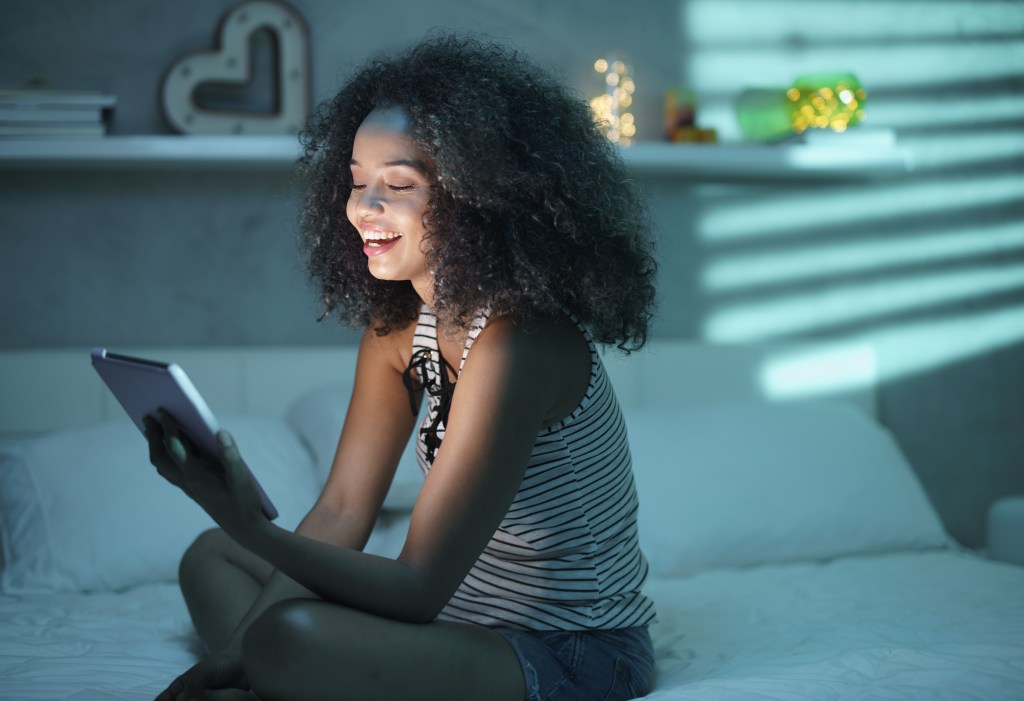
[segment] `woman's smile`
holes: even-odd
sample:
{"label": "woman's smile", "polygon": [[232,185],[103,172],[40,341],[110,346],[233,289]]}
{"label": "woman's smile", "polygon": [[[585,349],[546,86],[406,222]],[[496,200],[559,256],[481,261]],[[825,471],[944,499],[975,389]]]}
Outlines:
{"label": "woman's smile", "polygon": [[386,252],[396,245],[402,237],[401,233],[390,231],[379,231],[367,228],[361,231],[364,243],[364,253],[368,256],[375,256],[380,255]]}

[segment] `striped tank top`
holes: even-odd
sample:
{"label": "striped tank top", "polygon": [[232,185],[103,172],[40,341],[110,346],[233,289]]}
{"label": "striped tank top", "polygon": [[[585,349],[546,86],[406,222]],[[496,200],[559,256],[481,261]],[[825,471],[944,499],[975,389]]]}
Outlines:
{"label": "striped tank top", "polygon": [[[654,604],[640,591],[649,569],[638,543],[637,518],[638,507],[624,422],[615,395],[589,332],[577,323],[591,350],[590,381],[581,403],[563,420],[539,431],[523,481],[503,521],[448,604],[437,618],[489,626],[537,630],[613,629],[644,625],[654,620]],[[413,340],[413,351],[430,357],[419,369],[428,388],[440,386],[436,318],[426,306],[420,313]],[[442,398],[427,392],[428,407],[417,440],[417,457],[422,471],[429,472],[431,452],[423,437],[433,431],[443,440],[444,423],[437,420]],[[484,316],[472,326],[457,370],[461,371],[472,345],[487,321]]]}

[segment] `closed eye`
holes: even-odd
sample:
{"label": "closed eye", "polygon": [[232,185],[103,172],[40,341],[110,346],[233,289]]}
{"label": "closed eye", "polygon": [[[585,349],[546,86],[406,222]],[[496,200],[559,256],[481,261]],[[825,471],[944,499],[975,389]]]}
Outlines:
{"label": "closed eye", "polygon": [[[413,185],[398,186],[396,185],[387,185],[388,189],[395,192],[404,192],[413,190],[417,186]],[[366,184],[354,184],[354,182],[350,188],[354,191],[362,191],[366,189]]]}

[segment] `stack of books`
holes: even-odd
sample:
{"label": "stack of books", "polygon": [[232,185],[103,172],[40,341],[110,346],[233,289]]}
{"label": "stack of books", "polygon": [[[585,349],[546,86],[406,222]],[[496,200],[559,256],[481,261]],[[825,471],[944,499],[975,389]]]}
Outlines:
{"label": "stack of books", "polygon": [[0,90],[0,138],[98,137],[105,136],[116,100],[115,96],[89,91],[5,90]]}

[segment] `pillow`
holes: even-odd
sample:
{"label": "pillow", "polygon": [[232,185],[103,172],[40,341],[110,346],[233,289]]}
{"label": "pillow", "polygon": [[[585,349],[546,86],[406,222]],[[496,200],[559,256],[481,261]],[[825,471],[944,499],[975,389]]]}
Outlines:
{"label": "pillow", "polygon": [[[286,414],[286,419],[312,452],[321,483],[325,482],[332,465],[352,391],[351,384],[332,384],[311,390],[298,398],[291,404]],[[384,510],[411,511],[424,479],[415,456],[415,444],[410,439],[402,455],[391,486],[383,506]]]}
{"label": "pillow", "polygon": [[648,409],[628,411],[626,419],[640,504],[639,524],[641,543],[655,576],[683,575],[713,567],[734,567],[805,560],[823,560],[848,555],[939,547],[949,543],[941,524],[913,472],[889,434],[863,414],[845,406],[760,404],[751,403],[678,410]]}
{"label": "pillow", "polygon": [[[178,562],[184,550],[200,532],[216,525],[197,505],[162,478],[148,462],[146,443],[135,427],[126,420],[82,429],[68,430],[25,441],[0,451],[0,540],[4,554],[0,585],[5,593],[47,590],[66,591],[115,590],[143,583],[176,579]],[[222,424],[232,431],[246,461],[280,512],[277,524],[294,529],[320,493],[308,449],[281,418],[226,418]]]}

